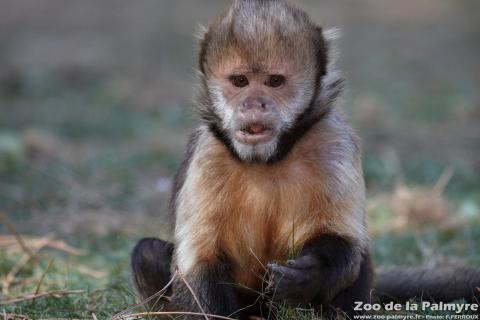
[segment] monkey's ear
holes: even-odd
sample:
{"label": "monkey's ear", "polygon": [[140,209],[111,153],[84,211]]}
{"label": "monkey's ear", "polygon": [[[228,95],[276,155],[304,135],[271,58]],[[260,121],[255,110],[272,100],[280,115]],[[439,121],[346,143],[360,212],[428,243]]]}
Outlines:
{"label": "monkey's ear", "polygon": [[342,37],[342,33],[341,29],[337,27],[332,27],[334,28],[330,28],[323,31],[323,36],[327,45],[331,50],[332,46],[334,48],[336,48],[336,42]]}
{"label": "monkey's ear", "polygon": [[326,50],[326,57],[327,61],[326,68],[326,74],[322,80],[322,92],[318,97],[322,105],[331,106],[342,92],[344,87],[344,80],[340,72],[337,70],[336,65],[339,55],[337,47],[337,41],[341,36],[341,30],[338,28],[331,28],[323,31],[323,37]]}
{"label": "monkey's ear", "polygon": [[339,56],[338,44],[338,40],[342,37],[342,33],[341,29],[337,27],[333,27],[323,31],[323,36],[327,50],[327,61],[328,59],[327,68],[327,72],[334,70]]}
{"label": "monkey's ear", "polygon": [[194,36],[199,42],[203,41],[207,32],[208,32],[208,28],[201,24],[199,24],[195,33]]}
{"label": "monkey's ear", "polygon": [[199,44],[198,67],[200,72],[203,74],[205,74],[204,66],[206,58],[207,49],[210,42],[210,38],[209,29],[202,25],[199,25],[197,32],[195,33],[195,37],[199,40]]}

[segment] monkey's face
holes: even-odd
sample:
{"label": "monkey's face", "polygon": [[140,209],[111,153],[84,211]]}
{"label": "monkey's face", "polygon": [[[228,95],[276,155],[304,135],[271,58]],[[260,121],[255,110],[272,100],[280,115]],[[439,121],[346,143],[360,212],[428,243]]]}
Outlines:
{"label": "monkey's face", "polygon": [[213,23],[202,36],[199,59],[202,82],[200,108],[202,117],[213,132],[243,161],[269,161],[286,152],[279,150],[288,148],[305,127],[305,120],[318,111],[309,109],[315,98],[320,92],[319,83],[326,70],[326,49],[321,28],[311,21],[307,14],[286,1],[252,1],[236,0],[228,12]]}
{"label": "monkey's face", "polygon": [[222,131],[226,134],[237,154],[241,159],[249,161],[267,161],[275,154],[281,135],[293,126],[297,116],[307,108],[313,94],[314,73],[302,72],[284,62],[280,66],[272,67],[253,67],[243,63],[222,63],[220,68],[215,71],[209,83],[209,89],[215,111],[221,120]]}

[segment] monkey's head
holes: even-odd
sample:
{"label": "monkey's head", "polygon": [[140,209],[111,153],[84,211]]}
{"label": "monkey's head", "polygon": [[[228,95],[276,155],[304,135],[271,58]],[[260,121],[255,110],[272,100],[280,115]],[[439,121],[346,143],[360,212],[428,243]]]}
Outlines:
{"label": "monkey's head", "polygon": [[319,120],[325,108],[319,101],[322,89],[322,78],[326,75],[327,51],[322,29],[313,22],[306,13],[295,6],[283,0],[236,0],[226,13],[216,20],[204,33],[201,40],[199,65],[201,81],[201,98],[200,113],[202,118],[217,137],[222,140],[234,155],[242,161],[272,162],[285,155],[297,139]]}

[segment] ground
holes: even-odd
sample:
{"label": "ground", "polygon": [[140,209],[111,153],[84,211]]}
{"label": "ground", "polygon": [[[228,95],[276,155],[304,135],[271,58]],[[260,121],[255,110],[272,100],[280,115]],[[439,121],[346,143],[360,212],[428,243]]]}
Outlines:
{"label": "ground", "polygon": [[[221,1],[86,1],[71,3],[55,0],[36,2],[5,0],[0,5],[0,201],[0,315],[24,315],[34,319],[57,318],[107,318],[136,304],[129,276],[128,256],[136,240],[145,236],[169,237],[165,206],[173,172],[181,159],[188,133],[195,124],[190,101],[193,94],[195,55],[194,33],[198,23],[205,23],[226,4]],[[407,265],[464,264],[480,267],[480,128],[479,63],[480,5],[477,1],[373,1],[328,0],[320,2],[300,1],[325,26],[341,26],[344,35],[339,46],[341,53],[339,64],[347,79],[347,91],[339,103],[363,141],[365,173],[368,193],[368,211],[375,263],[380,266]],[[300,318],[289,310],[283,318]]]}

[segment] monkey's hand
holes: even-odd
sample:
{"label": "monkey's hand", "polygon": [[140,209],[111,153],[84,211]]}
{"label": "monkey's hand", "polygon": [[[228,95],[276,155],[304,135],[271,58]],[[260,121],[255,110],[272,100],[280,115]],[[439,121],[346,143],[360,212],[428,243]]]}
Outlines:
{"label": "monkey's hand", "polygon": [[266,265],[270,272],[269,286],[267,287],[272,295],[274,300],[282,300],[292,305],[299,304],[312,304],[316,305],[328,303],[340,292],[352,284],[358,276],[360,271],[361,257],[360,250],[354,245],[343,238],[336,235],[324,234],[310,241],[304,245],[302,251],[297,259],[287,261],[285,265],[281,265],[274,263]]}
{"label": "monkey's hand", "polygon": [[277,301],[283,301],[291,305],[306,304],[312,301],[321,288],[322,275],[321,272],[321,261],[315,255],[305,255],[293,260],[287,261],[285,265],[280,265],[276,263],[269,263],[267,267],[270,277],[268,282],[267,291],[271,294],[273,299]]}

